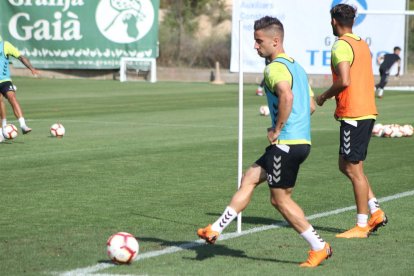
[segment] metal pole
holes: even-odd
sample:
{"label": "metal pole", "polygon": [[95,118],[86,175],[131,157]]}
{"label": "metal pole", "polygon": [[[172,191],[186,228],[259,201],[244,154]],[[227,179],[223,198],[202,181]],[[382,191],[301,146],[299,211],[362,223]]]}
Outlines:
{"label": "metal pole", "polygon": [[[242,22],[240,19],[239,24],[239,118],[238,149],[238,189],[240,189],[242,176],[243,152],[243,81],[243,50],[242,27]],[[242,211],[237,216],[237,231],[239,234],[242,230],[241,228],[242,220]]]}

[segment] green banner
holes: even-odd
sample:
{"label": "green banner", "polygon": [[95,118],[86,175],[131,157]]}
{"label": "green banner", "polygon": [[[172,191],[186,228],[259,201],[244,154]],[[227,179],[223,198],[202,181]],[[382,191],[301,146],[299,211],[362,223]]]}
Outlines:
{"label": "green banner", "polygon": [[[27,56],[36,68],[45,69],[112,69],[119,68],[119,61],[121,57],[155,58],[158,54],[158,20],[159,0],[0,0],[0,6],[1,16],[0,29],[3,40],[8,41],[18,48],[23,55]],[[15,66],[21,66],[20,62],[15,62]]]}

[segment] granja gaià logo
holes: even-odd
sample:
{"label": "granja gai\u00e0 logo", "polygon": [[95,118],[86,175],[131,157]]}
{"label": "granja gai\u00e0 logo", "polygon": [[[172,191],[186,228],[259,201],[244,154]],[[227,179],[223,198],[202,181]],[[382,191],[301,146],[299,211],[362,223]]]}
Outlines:
{"label": "granja gai\u00e0 logo", "polygon": [[108,39],[117,43],[131,43],[139,40],[147,34],[152,28],[154,21],[154,8],[150,0],[101,0],[98,5],[96,12],[96,23],[101,33]]}
{"label": "granja gai\u00e0 logo", "polygon": [[8,0],[9,3],[14,6],[23,6],[27,7],[34,6],[43,7],[55,7],[62,8],[62,11],[57,11],[53,13],[53,18],[44,18],[36,20],[32,19],[29,13],[25,12],[19,12],[13,15],[10,19],[8,26],[10,34],[16,39],[24,41],[32,39],[39,40],[47,40],[62,41],[79,40],[82,38],[80,24],[78,16],[75,13],[68,11],[71,6],[84,6],[84,0]]}

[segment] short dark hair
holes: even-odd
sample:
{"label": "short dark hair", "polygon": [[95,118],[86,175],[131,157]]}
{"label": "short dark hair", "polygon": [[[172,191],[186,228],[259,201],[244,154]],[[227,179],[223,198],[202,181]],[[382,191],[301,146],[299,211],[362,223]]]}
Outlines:
{"label": "short dark hair", "polygon": [[353,7],[347,4],[339,4],[335,6],[330,10],[331,18],[332,18],[339,22],[340,25],[346,27],[352,27],[356,16],[356,8]]}
{"label": "short dark hair", "polygon": [[283,25],[280,20],[274,17],[266,16],[263,17],[259,19],[254,22],[254,29],[255,31],[265,29],[273,29],[276,31],[280,32],[283,39],[284,33],[284,29]]}
{"label": "short dark hair", "polygon": [[398,50],[399,51],[401,51],[401,48],[397,46],[395,47],[394,48],[394,52]]}

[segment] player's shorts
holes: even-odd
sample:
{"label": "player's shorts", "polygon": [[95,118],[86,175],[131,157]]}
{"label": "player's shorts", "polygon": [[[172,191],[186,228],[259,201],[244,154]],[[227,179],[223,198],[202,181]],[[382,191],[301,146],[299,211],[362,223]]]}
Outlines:
{"label": "player's shorts", "polygon": [[340,143],[339,154],[346,160],[352,162],[364,161],[367,155],[367,151],[373,128],[375,121],[374,119],[367,119],[365,120],[341,120],[340,131]]}
{"label": "player's shorts", "polygon": [[271,145],[267,147],[265,152],[255,163],[266,171],[267,175],[267,181],[270,188],[294,188],[300,165],[305,161],[310,152],[310,145],[306,144],[301,144],[299,145]]}
{"label": "player's shorts", "polygon": [[0,84],[0,93],[6,98],[7,98],[7,94],[6,93],[10,91],[16,92],[15,91],[15,90],[14,86],[11,81],[6,81],[1,83]]}

